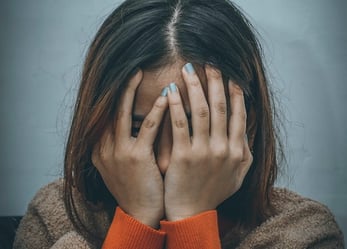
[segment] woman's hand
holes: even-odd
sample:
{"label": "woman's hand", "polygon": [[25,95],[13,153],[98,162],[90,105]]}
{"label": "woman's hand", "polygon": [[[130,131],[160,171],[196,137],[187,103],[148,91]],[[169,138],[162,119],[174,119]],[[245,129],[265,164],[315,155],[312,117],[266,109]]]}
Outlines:
{"label": "woman's hand", "polygon": [[226,199],[233,195],[241,186],[244,178],[253,160],[246,138],[246,113],[243,93],[241,89],[230,81],[229,85],[231,118],[228,125],[227,102],[221,72],[206,65],[206,74],[208,83],[208,103],[205,97],[199,78],[192,67],[188,64],[182,72],[187,87],[190,103],[193,135],[189,134],[188,122],[178,89],[172,86],[168,96],[173,133],[173,146],[170,164],[165,176],[165,210],[167,219],[173,221],[189,217],[208,210],[213,210]]}
{"label": "woman's hand", "polygon": [[164,113],[167,108],[167,97],[159,97],[156,101],[152,109],[143,122],[137,138],[132,137],[131,131],[132,121],[132,109],[136,90],[143,77],[142,71],[139,71],[130,81],[120,102],[115,127],[107,130],[93,150],[92,159],[93,163],[97,168],[101,175],[107,187],[117,201],[120,207],[128,214],[141,222],[154,228],[158,228],[160,219],[164,216],[164,191],[163,180],[155,159],[153,149],[153,144]]}

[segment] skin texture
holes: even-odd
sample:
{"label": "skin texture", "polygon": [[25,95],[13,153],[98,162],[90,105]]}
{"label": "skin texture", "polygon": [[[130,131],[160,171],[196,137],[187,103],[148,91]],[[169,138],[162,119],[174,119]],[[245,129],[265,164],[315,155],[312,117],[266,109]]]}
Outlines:
{"label": "skin texture", "polygon": [[[134,103],[134,115],[145,117],[151,110],[155,101],[161,93],[162,89],[168,86],[169,83],[174,82],[180,90],[184,111],[191,116],[191,111],[187,88],[182,75],[182,69],[185,64],[182,60],[175,64],[153,72],[144,72],[142,81],[138,87]],[[154,150],[158,166],[163,176],[168,168],[172,147],[173,138],[172,135],[172,130],[170,116],[170,112],[166,110],[154,144]],[[197,68],[197,73],[201,81],[205,94],[207,94],[207,82],[205,73],[202,68]],[[139,122],[133,122],[133,126],[137,128],[142,124]],[[188,118],[189,124],[191,128],[191,120]]]}
{"label": "skin texture", "polygon": [[[184,63],[177,63],[156,72],[145,72],[139,71],[130,81],[120,103],[115,126],[106,131],[94,149],[92,157],[93,162],[99,171],[106,185],[124,211],[141,222],[154,228],[158,228],[160,220],[165,217],[168,221],[173,221],[187,218],[208,210],[213,210],[226,199],[234,194],[240,187],[253,159],[246,138],[246,113],[243,92],[237,85],[230,81],[228,85],[228,89],[224,89],[221,73],[217,70],[207,66],[190,73],[183,67]],[[167,96],[160,96],[160,91],[171,82],[176,82],[178,91],[169,91]],[[134,114],[145,117],[143,121],[133,121]],[[228,116],[228,109],[226,96],[230,96],[230,120]],[[132,132],[134,127],[141,127],[136,135]]]}

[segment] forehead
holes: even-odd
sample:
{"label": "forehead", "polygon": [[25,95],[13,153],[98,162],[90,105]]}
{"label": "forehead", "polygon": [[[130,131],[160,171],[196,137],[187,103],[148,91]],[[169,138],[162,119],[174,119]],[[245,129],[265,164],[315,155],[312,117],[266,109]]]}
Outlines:
{"label": "forehead", "polygon": [[[168,86],[171,82],[175,82],[179,89],[183,102],[185,110],[188,114],[190,112],[189,101],[188,95],[185,83],[182,76],[182,69],[185,63],[180,61],[172,65],[166,66],[157,70],[153,71],[143,71],[143,78],[137,90],[136,95],[134,102],[134,114],[142,116],[146,116],[152,108],[155,101],[161,93],[164,87]],[[200,68],[197,67],[197,72],[204,88],[206,88],[206,79],[204,71]]]}

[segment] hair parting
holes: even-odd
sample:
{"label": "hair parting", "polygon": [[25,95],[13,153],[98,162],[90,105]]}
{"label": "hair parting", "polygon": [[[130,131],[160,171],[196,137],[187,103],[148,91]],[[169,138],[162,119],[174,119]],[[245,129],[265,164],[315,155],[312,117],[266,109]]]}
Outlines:
{"label": "hair parting", "polygon": [[239,191],[220,205],[217,210],[220,216],[226,216],[236,224],[235,228],[222,238],[223,249],[238,244],[240,231],[249,231],[263,222],[275,212],[271,204],[272,190],[280,162],[283,157],[283,149],[276,124],[278,118],[273,103],[273,96],[268,86],[268,81],[262,59],[263,55],[261,47],[256,37],[256,32],[248,20],[232,2],[227,0],[206,1],[202,0],[126,0],[112,12],[99,29],[87,53],[65,153],[64,170],[64,200],[67,212],[77,230],[92,242],[102,243],[103,237],[88,230],[78,212],[76,193],[78,192],[91,208],[100,207],[112,216],[117,203],[106,187],[99,173],[91,161],[91,155],[94,147],[105,130],[114,124],[118,102],[129,79],[140,68],[144,70],[154,70],[169,65],[179,60],[184,60],[203,67],[207,64],[220,69],[224,79],[234,81],[245,91],[247,112],[255,116],[255,124],[247,123],[247,132],[254,138],[253,149],[253,162]]}

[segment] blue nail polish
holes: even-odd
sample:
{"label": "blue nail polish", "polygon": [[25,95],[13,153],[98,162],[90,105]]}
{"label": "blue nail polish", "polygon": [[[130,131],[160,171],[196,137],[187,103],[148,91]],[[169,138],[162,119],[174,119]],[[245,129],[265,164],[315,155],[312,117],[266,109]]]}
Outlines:
{"label": "blue nail polish", "polygon": [[177,87],[175,83],[173,82],[169,84],[170,93],[171,92],[177,92]]}
{"label": "blue nail polish", "polygon": [[168,87],[166,87],[162,90],[161,95],[161,96],[166,97],[168,93],[168,89],[169,91]]}
{"label": "blue nail polish", "polygon": [[195,73],[195,70],[192,64],[190,63],[188,63],[184,66],[185,70],[189,73],[187,74],[191,74]]}

